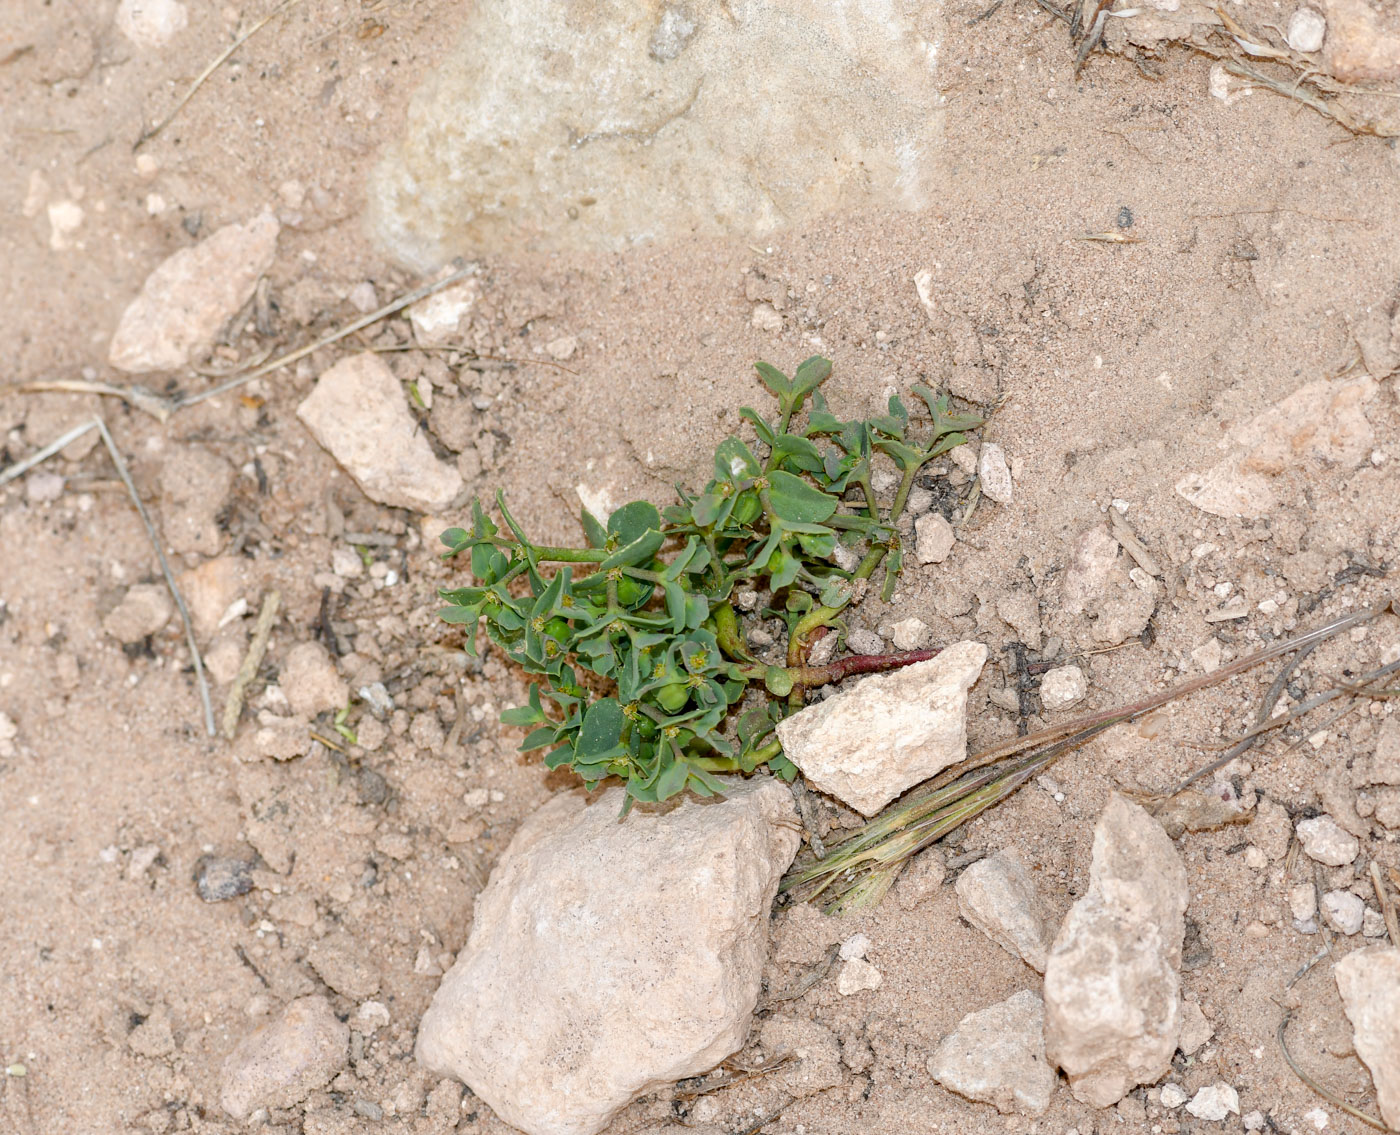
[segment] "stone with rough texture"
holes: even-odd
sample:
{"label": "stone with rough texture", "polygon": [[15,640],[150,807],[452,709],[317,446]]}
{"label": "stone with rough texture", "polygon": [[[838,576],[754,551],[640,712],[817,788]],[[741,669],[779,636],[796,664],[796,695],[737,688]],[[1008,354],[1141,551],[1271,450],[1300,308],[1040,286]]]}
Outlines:
{"label": "stone with rough texture", "polygon": [[331,1080],[348,1060],[349,1028],[337,1018],[328,1001],[322,996],[307,996],[289,1003],[282,1013],[244,1039],[224,1061],[220,1101],[225,1111],[235,1119],[245,1119],[257,1108],[288,1108]]}
{"label": "stone with rough texture", "polygon": [[1224,1081],[1200,1088],[1186,1105],[1185,1111],[1198,1118],[1212,1122],[1221,1122],[1230,1114],[1240,1114],[1238,1091]]}
{"label": "stone with rough texture", "polygon": [[1305,854],[1316,861],[1328,866],[1342,866],[1352,862],[1359,853],[1360,845],[1356,837],[1347,832],[1327,814],[1298,822],[1296,832]]}
{"label": "stone with rough texture", "polygon": [[982,494],[988,498],[999,503],[1011,503],[1013,491],[1012,478],[1003,449],[998,444],[986,443],[981,446],[978,463],[978,474],[980,481]]}
{"label": "stone with rough texture", "polygon": [[1376,1090],[1381,1115],[1391,1127],[1400,1128],[1400,949],[1393,946],[1374,946],[1350,953],[1335,964],[1335,975],[1347,1015],[1352,1024],[1354,1048],[1369,1070]]}
{"label": "stone with rough texture", "polygon": [[1054,668],[1046,672],[1041,680],[1040,691],[1042,705],[1047,711],[1066,708],[1077,703],[1087,695],[1088,689],[1087,679],[1080,667],[1072,665]]}
{"label": "stone with rough texture", "polygon": [[1324,922],[1335,932],[1349,936],[1359,933],[1362,929],[1365,912],[1365,905],[1362,899],[1348,891],[1340,890],[1327,891],[1321,898],[1320,908]]}
{"label": "stone with rough texture", "polygon": [[457,255],[520,249],[615,249],[674,237],[756,237],[846,206],[923,209],[939,159],[944,111],[936,80],[942,25],[940,6],[921,3],[834,6],[822,0],[654,0],[561,5],[553,0],[485,0],[472,6],[461,43],[414,95],[401,143],[385,155],[369,191],[374,224],[396,255],[421,268]]}
{"label": "stone with rough texture", "polygon": [[339,929],[312,943],[307,952],[307,961],[326,984],[336,992],[356,1001],[367,998],[380,989],[380,975],[371,960],[348,932]]}
{"label": "stone with rough texture", "polygon": [[424,347],[447,346],[459,340],[464,331],[462,321],[470,314],[478,298],[479,284],[477,280],[469,277],[409,306],[408,313],[417,343]]}
{"label": "stone with rough texture", "polygon": [[780,877],[795,855],[799,841],[795,807],[787,788],[771,778],[728,782],[723,800],[702,802],[689,798],[664,811],[636,808],[619,822],[623,792],[613,787],[588,806],[578,792],[556,796],[524,821],[477,900],[471,936],[437,992],[419,1028],[418,1060],[433,1072],[458,1076],[505,1121],[533,1135],[594,1135],[632,1098],[711,1068],[743,1045],[756,1002],[767,949],[769,911]]}
{"label": "stone with rough texture", "polygon": [[1048,1109],[1055,1081],[1054,1067],[1046,1060],[1043,1035],[1044,1011],[1040,996],[1024,989],[1002,1002],[963,1017],[954,1032],[945,1038],[927,1064],[929,1074],[947,1089],[972,1100],[991,1104],[1001,1113],[1021,1112],[1039,1116]]}
{"label": "stone with rough texture", "polygon": [[845,961],[838,975],[837,982],[838,993],[842,996],[851,996],[863,992],[876,990],[882,984],[883,976],[877,968],[863,958],[852,958]]}
{"label": "stone with rough texture", "polygon": [[1400,80],[1400,10],[1386,0],[1327,0],[1328,23],[1325,59],[1328,69],[1340,81],[1350,83],[1384,83]]}
{"label": "stone with rough texture", "polygon": [[120,602],[102,621],[103,629],[123,644],[136,643],[162,629],[172,616],[174,607],[165,584],[134,584]]}
{"label": "stone with rough texture", "polygon": [[1050,1060],[1066,1072],[1072,1092],[1079,1101],[1098,1107],[1110,1107],[1138,1084],[1156,1082],[1168,1069],[1179,1038],[1181,1019],[1179,973],[1188,893],[1185,870],[1169,837],[1145,810],[1114,793],[1095,828],[1089,888],[1068,913],[1051,948],[1045,970],[1046,1048]]}
{"label": "stone with rough texture", "polygon": [[1374,785],[1400,785],[1400,716],[1393,716],[1384,720],[1381,725],[1373,754],[1363,768],[1364,783]]}
{"label": "stone with rough texture", "polygon": [[367,352],[341,360],[322,374],[313,392],[299,404],[297,414],[316,439],[346,470],[366,494],[382,504],[425,512],[444,512],[464,486],[457,469],[438,461],[409,409],[398,380],[378,355]]}
{"label": "stone with rough texture", "polygon": [[803,773],[809,783],[868,816],[913,785],[966,757],[966,692],[976,682],[988,654],[985,645],[968,641],[945,647],[935,658],[884,674],[868,676],[854,686],[782,720],[776,728],[785,754]]}
{"label": "stone with rough texture", "polygon": [[1322,466],[1347,471],[1365,462],[1374,446],[1374,432],[1366,417],[1365,406],[1375,399],[1379,386],[1373,378],[1364,376],[1340,381],[1318,380],[1304,385],[1283,400],[1227,433],[1221,444],[1228,454],[1205,473],[1191,473],[1176,484],[1177,493],[1201,510],[1220,517],[1264,517],[1278,505],[1275,480],[1290,467]]}
{"label": "stone with rough texture", "polygon": [[114,22],[118,30],[136,47],[151,49],[163,47],[188,25],[188,15],[185,5],[178,0],[121,0],[116,12]]}
{"label": "stone with rough texture", "polygon": [[304,642],[292,647],[283,663],[279,677],[279,685],[285,694],[294,713],[308,717],[345,706],[349,701],[349,688],[337,671],[334,663],[323,646],[315,642]]}
{"label": "stone with rough texture", "polygon": [[918,517],[915,523],[916,535],[915,555],[921,564],[933,564],[942,563],[952,551],[956,542],[955,533],[950,523],[941,514],[933,513]]}
{"label": "stone with rough texture", "polygon": [[1048,945],[1053,936],[1051,927],[1046,925],[1034,884],[1023,856],[1017,848],[1006,848],[969,866],[961,875],[955,885],[960,913],[963,918],[1009,952],[1019,957],[1038,972],[1044,973]]}
{"label": "stone with rough texture", "polygon": [[1296,9],[1289,19],[1286,34],[1286,41],[1292,50],[1303,53],[1317,52],[1323,44],[1327,30],[1325,16],[1315,8],[1306,5]]}
{"label": "stone with rough texture", "polygon": [[1187,1056],[1193,1055],[1197,1051],[1214,1035],[1214,1030],[1199,1004],[1193,1001],[1184,1001],[1182,1011],[1182,1025],[1178,1045],[1179,1050]]}
{"label": "stone with rough texture", "polygon": [[108,358],[111,365],[126,372],[139,373],[177,369],[189,363],[199,351],[212,345],[220,330],[252,296],[259,279],[273,263],[279,227],[275,216],[265,212],[245,225],[227,225],[197,245],[172,254],[148,276],[139,295],[126,308],[111,341]]}

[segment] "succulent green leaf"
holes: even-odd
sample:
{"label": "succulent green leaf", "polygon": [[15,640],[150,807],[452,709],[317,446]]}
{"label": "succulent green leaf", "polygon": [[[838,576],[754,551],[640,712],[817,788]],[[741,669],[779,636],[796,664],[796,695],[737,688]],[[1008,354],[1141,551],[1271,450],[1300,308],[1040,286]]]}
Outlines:
{"label": "succulent green leaf", "polygon": [[828,519],[836,510],[838,501],[801,478],[778,469],[769,475],[770,486],[769,495],[774,512],[781,520],[796,523],[820,523]]}

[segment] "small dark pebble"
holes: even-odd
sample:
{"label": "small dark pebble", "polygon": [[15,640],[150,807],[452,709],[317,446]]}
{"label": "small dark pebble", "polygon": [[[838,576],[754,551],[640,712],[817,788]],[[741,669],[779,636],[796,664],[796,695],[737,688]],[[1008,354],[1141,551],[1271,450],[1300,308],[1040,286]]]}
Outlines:
{"label": "small dark pebble", "polygon": [[1134,223],[1134,216],[1130,208],[1126,206],[1121,206],[1116,219],[1116,226],[1120,229],[1125,230],[1132,227]]}
{"label": "small dark pebble", "polygon": [[362,803],[372,805],[382,805],[388,797],[389,793],[388,783],[382,775],[371,769],[361,769],[358,775],[358,795]]}
{"label": "small dark pebble", "polygon": [[201,898],[210,903],[229,900],[249,892],[253,886],[251,872],[254,865],[248,861],[205,854],[197,861],[193,876],[196,888]]}

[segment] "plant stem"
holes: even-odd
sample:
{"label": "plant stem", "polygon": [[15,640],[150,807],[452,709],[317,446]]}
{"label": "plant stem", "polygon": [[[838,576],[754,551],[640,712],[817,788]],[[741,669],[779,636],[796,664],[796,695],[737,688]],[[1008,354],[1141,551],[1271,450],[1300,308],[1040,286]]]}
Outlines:
{"label": "plant stem", "polygon": [[[529,545],[536,561],[592,563],[605,561],[612,553],[604,549],[578,549],[562,547]],[[500,548],[518,550],[523,554],[524,547],[517,542],[505,540],[496,540],[491,542]]]}
{"label": "plant stem", "polygon": [[841,658],[823,666],[804,666],[788,669],[793,674],[795,682],[807,687],[814,687],[840,681],[853,675],[886,672],[931,659],[939,653],[939,649],[923,649],[880,655],[854,655]]}

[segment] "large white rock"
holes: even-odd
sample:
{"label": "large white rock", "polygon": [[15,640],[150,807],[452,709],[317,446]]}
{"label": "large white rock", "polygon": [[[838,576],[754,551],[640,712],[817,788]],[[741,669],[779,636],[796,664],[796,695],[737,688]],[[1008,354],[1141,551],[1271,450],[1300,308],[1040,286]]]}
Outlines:
{"label": "large white rock", "polygon": [[533,814],[518,831],[476,902],[472,934],[436,994],[419,1030],[416,1056],[432,1072],[457,1076],[509,1123],[533,1135],[594,1135],[629,1101],[658,1086],[708,1070],[742,1046],[758,996],[767,946],[769,910],[780,878],[797,851],[798,825],[791,794],[774,779],[733,782],[724,800],[701,802],[688,798],[671,810],[636,810],[619,822],[623,792],[615,787],[587,806],[579,793],[556,796]]}
{"label": "large white rock", "polygon": [[199,351],[212,345],[220,330],[252,296],[259,279],[273,263],[280,224],[271,213],[263,213],[245,225],[229,224],[198,244],[172,254],[148,276],[139,295],[126,308],[111,341],[108,358],[112,367],[135,374],[185,367]]}
{"label": "large white rock", "polygon": [[1181,1027],[1179,972],[1188,892],[1185,870],[1168,835],[1145,810],[1114,793],[1095,828],[1089,889],[1067,914],[1049,954],[1045,970],[1046,1050],[1050,1060],[1066,1072],[1072,1092],[1079,1101],[1098,1107],[1110,1107],[1138,1084],[1155,1082],[1169,1069]]}
{"label": "large white rock", "polygon": [[966,692],[976,681],[988,656],[985,645],[965,640],[945,648],[931,660],[860,680],[855,686],[797,712],[776,726],[785,755],[800,769],[810,784],[869,816],[910,787],[966,757]]}
{"label": "large white rock", "polygon": [[333,455],[367,495],[385,505],[432,513],[444,511],[464,486],[457,469],[438,461],[408,407],[402,388],[389,367],[374,353],[366,352],[341,360],[322,374],[314,390],[299,404],[297,414],[319,443]]}
{"label": "large white rock", "polygon": [[1378,946],[1351,952],[1336,964],[1335,974],[1346,1012],[1353,1026],[1353,1041],[1356,1051],[1371,1072],[1382,1117],[1390,1127],[1400,1128],[1400,948]]}
{"label": "large white rock", "polygon": [[370,201],[378,231],[400,257],[423,268],[461,254],[520,249],[620,249],[639,242],[694,236],[753,238],[839,208],[924,208],[939,165],[944,111],[937,71],[943,6],[919,0],[872,4],[832,4],[827,0],[599,0],[580,5],[548,0],[481,0],[470,6],[462,40],[413,98],[401,143],[388,151],[371,185]]}
{"label": "large white rock", "polygon": [[1047,949],[1053,933],[1046,924],[1032,878],[1022,854],[1016,848],[1007,848],[969,866],[961,875],[955,885],[960,915],[1009,952],[1019,957],[1038,972],[1044,973]]}
{"label": "large white rock", "polygon": [[930,1075],[947,1089],[972,1100],[993,1104],[1001,1113],[1022,1112],[1041,1116],[1048,1108],[1055,1081],[1054,1067],[1046,1060],[1043,1037],[1043,1005],[1039,995],[1024,989],[1002,1002],[963,1017],[954,1032],[944,1039],[927,1065]]}

